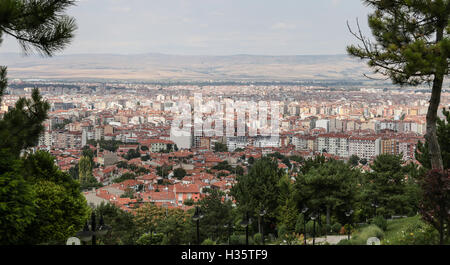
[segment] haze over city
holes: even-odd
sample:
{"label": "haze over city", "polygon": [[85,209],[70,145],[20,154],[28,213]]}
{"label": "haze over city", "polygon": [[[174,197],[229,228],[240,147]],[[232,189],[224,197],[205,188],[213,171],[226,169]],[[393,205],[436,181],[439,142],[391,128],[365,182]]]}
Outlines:
{"label": "haze over city", "polygon": [[[78,29],[72,44],[64,50],[64,54],[96,53],[123,54],[159,53],[179,55],[232,55],[241,54],[264,55],[309,55],[344,54],[346,45],[354,40],[347,29],[346,20],[353,24],[356,18],[360,19],[362,27],[368,31],[366,20],[369,9],[360,4],[360,0],[283,0],[279,1],[265,0],[199,0],[195,1],[179,0],[83,0],[68,9],[68,14],[76,18]],[[1,52],[20,52],[20,48],[12,38],[7,37],[2,45]]]}

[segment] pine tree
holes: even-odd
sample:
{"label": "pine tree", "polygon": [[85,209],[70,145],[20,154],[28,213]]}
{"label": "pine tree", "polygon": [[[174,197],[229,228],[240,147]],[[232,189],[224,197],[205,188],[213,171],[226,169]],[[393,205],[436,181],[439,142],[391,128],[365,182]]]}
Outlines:
{"label": "pine tree", "polygon": [[[46,243],[50,240],[63,240],[80,228],[83,221],[86,204],[84,198],[79,192],[79,188],[70,177],[54,167],[54,160],[51,156],[40,153],[26,157],[20,157],[20,152],[36,145],[39,137],[44,128],[42,124],[48,117],[49,104],[41,98],[37,88],[34,88],[30,99],[20,98],[16,103],[14,108],[6,113],[0,121],[0,188],[0,244],[7,244]],[[19,43],[24,53],[28,54],[35,51],[44,56],[50,56],[64,48],[70,41],[76,28],[74,20],[63,13],[68,7],[74,4],[74,0],[0,0],[0,45],[5,34],[15,38]],[[0,66],[0,103],[7,87],[7,66]],[[66,218],[61,221],[60,217]]]}
{"label": "pine tree", "polygon": [[444,78],[448,75],[450,51],[449,26],[450,0],[363,0],[365,4],[376,10],[368,16],[368,22],[375,40],[371,40],[363,35],[358,22],[358,29],[355,33],[349,26],[351,33],[360,41],[360,45],[347,47],[347,51],[351,55],[368,61],[368,65],[373,68],[375,72],[386,76],[392,80],[394,84],[407,85],[432,84],[432,92],[427,117],[427,130],[426,137],[429,149],[431,165],[433,169],[443,170],[443,163],[441,155],[441,151],[436,133],[437,112],[439,105]]}
{"label": "pine tree", "polygon": [[[64,11],[76,2],[73,0],[2,0],[0,3],[0,45],[2,41],[3,34],[9,35],[16,39],[19,43],[24,53],[28,54],[35,51],[44,56],[51,56],[56,52],[60,51],[70,42],[73,37],[76,26],[74,19],[64,14]],[[38,138],[43,129],[42,122],[48,118],[49,104],[41,98],[36,87],[32,93],[31,99],[20,98],[13,109],[6,113],[0,121],[0,148],[8,148],[11,153],[18,156],[21,150],[37,145]],[[0,69],[0,101],[7,87],[7,67],[3,65]]]}

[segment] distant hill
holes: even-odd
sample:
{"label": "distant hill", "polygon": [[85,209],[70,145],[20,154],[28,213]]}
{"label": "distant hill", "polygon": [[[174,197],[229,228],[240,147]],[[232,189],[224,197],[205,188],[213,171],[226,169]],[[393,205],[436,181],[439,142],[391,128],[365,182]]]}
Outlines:
{"label": "distant hill", "polygon": [[45,58],[38,56],[32,56],[26,57],[20,54],[6,53],[0,53],[0,65],[7,65],[10,78],[70,79],[119,79],[142,80],[279,80],[286,81],[312,79],[317,80],[334,80],[338,79],[355,80],[365,79],[362,74],[370,72],[363,62],[345,55],[292,56],[269,56],[247,55],[219,56],[194,56],[155,54],[121,55],[107,54],[90,54],[62,55],[49,58]]}

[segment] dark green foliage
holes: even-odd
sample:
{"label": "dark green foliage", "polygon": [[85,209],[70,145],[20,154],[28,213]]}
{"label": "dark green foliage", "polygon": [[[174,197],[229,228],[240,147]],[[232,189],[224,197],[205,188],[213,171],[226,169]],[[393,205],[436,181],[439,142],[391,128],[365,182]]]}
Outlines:
{"label": "dark green foliage", "polygon": [[212,167],[212,169],[217,170],[226,170],[232,172],[233,170],[232,166],[230,165],[229,165],[228,161],[224,160],[226,161],[223,161]]}
{"label": "dark green foliage", "polygon": [[358,191],[357,181],[359,177],[359,171],[353,169],[347,164],[341,161],[331,160],[326,162],[320,156],[314,160],[306,160],[305,167],[301,170],[306,173],[298,175],[295,185],[297,202],[301,208],[306,204],[311,212],[320,211],[324,214],[327,210],[330,214],[334,212],[337,214],[341,222],[345,222],[343,213],[353,206],[356,200],[356,196]]}
{"label": "dark green foliage", "polygon": [[[2,244],[22,244],[61,243],[81,229],[87,217],[87,206],[85,198],[80,192],[79,184],[68,174],[58,169],[54,162],[54,158],[47,152],[39,151],[19,160],[12,160],[9,153],[2,153],[2,161],[9,161],[8,166],[1,164],[3,174],[0,179],[2,196],[2,208],[1,222],[7,230],[1,230],[3,240]],[[14,219],[15,225],[10,224]],[[3,196],[3,192],[10,194]],[[14,175],[14,179],[9,178]],[[21,218],[16,220],[13,218]]]}
{"label": "dark green foliage", "polygon": [[147,234],[143,234],[136,242],[137,245],[161,245],[163,241],[164,237],[164,234],[160,233],[145,233]]}
{"label": "dark green foliage", "polygon": [[97,216],[103,215],[104,223],[112,227],[112,230],[105,236],[97,238],[102,243],[108,245],[133,245],[138,238],[136,227],[132,214],[124,211],[110,203],[107,204],[103,203],[94,209]]}
{"label": "dark green foliage", "polygon": [[142,147],[141,145],[141,150],[144,151],[148,151],[149,149],[147,146],[143,145]]}
{"label": "dark green foliage", "polygon": [[135,158],[139,158],[141,155],[138,150],[130,149],[124,157],[125,159],[130,160]]}
{"label": "dark green foliage", "polygon": [[116,183],[119,183],[129,179],[136,179],[137,176],[135,174],[127,172],[127,173],[122,174],[121,176],[113,180],[115,181],[112,182]]}
{"label": "dark green foliage", "polygon": [[44,128],[42,124],[48,117],[47,111],[48,111],[50,107],[48,103],[42,100],[42,98],[37,89],[33,89],[32,95],[30,99],[20,98],[16,103],[15,107],[6,113],[0,121],[0,148],[9,148],[13,155],[19,156],[20,151],[36,145],[40,134]]}
{"label": "dark green foliage", "polygon": [[101,149],[106,150],[113,152],[116,152],[119,146],[125,144],[124,142],[113,140],[101,140],[97,141],[93,140],[88,140],[88,142],[87,143],[91,145],[96,146],[97,144],[98,143]]}
{"label": "dark green foliage", "polygon": [[449,237],[450,233],[450,173],[448,170],[445,172],[440,172],[436,170],[430,170],[423,178],[420,183],[423,192],[423,196],[420,205],[420,213],[425,221],[435,228],[440,233],[440,244],[444,244],[445,234]]}
{"label": "dark green foliage", "polygon": [[[413,181],[406,181],[407,172],[406,168],[402,167],[402,160],[401,156],[383,154],[376,158],[371,166],[372,172],[365,175],[365,181],[363,184],[363,192],[361,201],[366,203],[364,207],[369,211],[373,209],[371,205],[374,201],[379,206],[377,209],[377,215],[382,215],[388,217],[392,215],[413,215],[418,210],[417,205],[414,205],[414,198],[410,198],[415,194],[408,194],[408,185],[419,185]],[[370,216],[374,216],[372,212]]]}
{"label": "dark green foliage", "polygon": [[[61,243],[81,228],[86,218],[87,208],[85,199],[80,192],[79,184],[70,175],[59,170],[54,162],[54,157],[45,152],[38,152],[20,157],[21,152],[37,144],[39,136],[43,131],[43,123],[48,117],[49,103],[43,100],[37,88],[33,88],[31,98],[21,98],[16,102],[15,107],[9,110],[0,121],[0,191],[1,195],[0,208],[0,244],[28,244]],[[0,4],[0,45],[4,34],[10,35],[18,41],[25,53],[35,50],[44,55],[50,56],[55,52],[62,50],[71,40],[76,26],[73,19],[65,15],[65,10],[75,2],[71,0],[36,1],[2,0]],[[7,86],[6,67],[0,67],[0,101]]]}
{"label": "dark green foliage", "polygon": [[186,175],[186,170],[185,170],[182,168],[177,168],[172,172],[174,173],[174,177],[180,180],[184,178]]}
{"label": "dark green foliage", "polygon": [[353,166],[353,167],[358,165],[359,164],[359,160],[360,160],[358,156],[356,155],[352,155],[349,159],[348,163],[352,166]]}
{"label": "dark green foliage", "polygon": [[31,224],[35,217],[35,209],[36,205],[34,201],[34,196],[32,188],[32,184],[25,180],[23,168],[23,161],[11,158],[9,150],[5,149],[0,149],[0,234],[0,245],[6,245],[19,244],[23,243],[22,239],[26,236],[25,232],[27,227]]}
{"label": "dark green foliage", "polygon": [[244,168],[238,165],[238,166],[235,167],[234,171],[236,175],[240,176],[244,175],[245,171]]}
{"label": "dark green foliage", "polygon": [[243,212],[248,211],[251,213],[256,211],[262,207],[264,207],[267,213],[264,220],[268,223],[275,222],[277,214],[276,212],[278,207],[278,198],[280,193],[280,189],[278,184],[284,174],[280,169],[279,171],[277,161],[271,158],[263,157],[255,162],[247,174],[236,178],[238,183],[231,189],[231,194],[236,200],[239,207]]}
{"label": "dark green foliage", "polygon": [[216,142],[214,146],[214,152],[227,152],[228,150],[227,145],[219,142]]}
{"label": "dark green foliage", "polygon": [[141,161],[147,161],[151,159],[149,155],[146,155],[141,157]]}
{"label": "dark green foliage", "polygon": [[387,223],[386,219],[382,216],[378,216],[374,218],[373,218],[371,222],[371,224],[373,224],[377,226],[384,231],[388,230],[387,229]]}
{"label": "dark green foliage", "polygon": [[[437,135],[441,152],[444,168],[445,169],[449,169],[450,163],[450,112],[444,108],[443,111],[444,119],[437,118]],[[425,143],[419,142],[415,154],[416,159],[421,163],[421,165],[427,169],[431,169],[431,162],[427,140]]]}
{"label": "dark green foliage", "polygon": [[169,171],[172,170],[172,166],[169,166],[165,164],[161,166],[158,166],[156,169],[156,174],[161,177],[163,178],[167,178],[169,174]]}
{"label": "dark green foliage", "polygon": [[203,238],[208,237],[212,237],[213,240],[217,240],[218,232],[224,233],[224,225],[229,223],[231,215],[232,208],[231,201],[222,202],[223,192],[216,190],[210,190],[210,195],[206,197],[199,202],[200,209],[204,213],[204,217],[201,220],[201,233]]}

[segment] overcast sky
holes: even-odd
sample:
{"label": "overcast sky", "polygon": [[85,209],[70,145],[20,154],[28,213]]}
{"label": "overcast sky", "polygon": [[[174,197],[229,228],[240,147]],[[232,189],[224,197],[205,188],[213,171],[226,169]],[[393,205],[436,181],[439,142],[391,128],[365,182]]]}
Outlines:
{"label": "overcast sky", "polygon": [[[367,15],[370,10],[362,4],[361,0],[79,0],[77,6],[70,8],[69,14],[75,17],[79,28],[72,44],[65,50],[63,54],[88,53],[111,53],[120,54],[159,53],[189,55],[223,55],[244,54],[267,55],[297,55],[344,54],[346,45],[356,42],[348,31],[346,24],[347,19],[354,24],[355,19],[359,18],[362,25],[366,28]],[[0,49],[1,52],[20,52],[19,48],[15,41],[7,37]]]}

